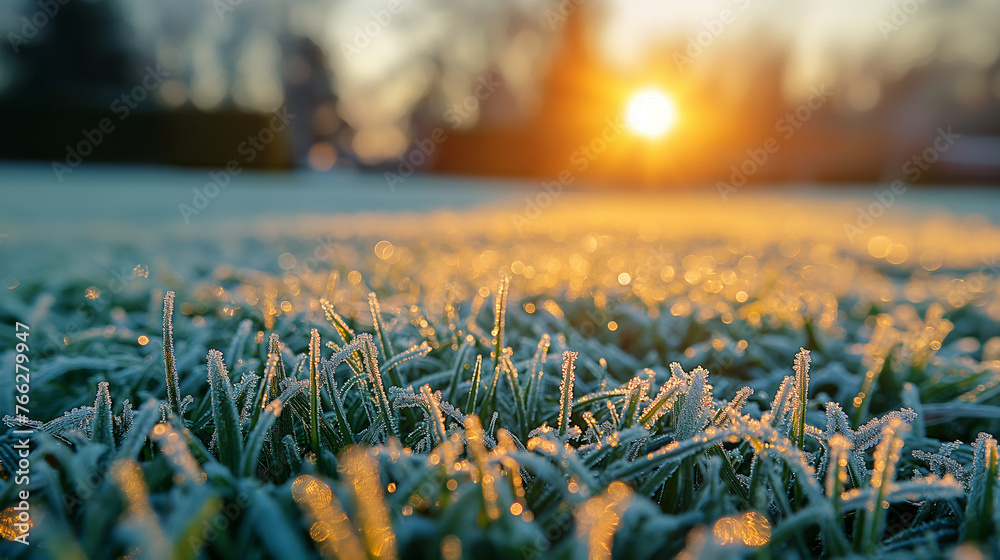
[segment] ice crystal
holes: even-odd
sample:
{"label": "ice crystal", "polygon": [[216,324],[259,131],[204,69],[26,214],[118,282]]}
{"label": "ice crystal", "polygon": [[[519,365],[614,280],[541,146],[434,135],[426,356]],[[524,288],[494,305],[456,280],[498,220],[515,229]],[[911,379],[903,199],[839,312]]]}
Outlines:
{"label": "ice crystal", "polygon": [[211,350],[207,356],[208,366],[208,379],[210,388],[212,409],[215,428],[214,437],[218,444],[218,450],[221,462],[235,469],[242,451],[243,434],[241,424],[237,412],[231,384],[221,351]]}
{"label": "ice crystal", "polygon": [[173,331],[173,317],[175,293],[169,290],[164,296],[163,305],[162,341],[163,347],[167,403],[168,408],[179,415],[183,413],[180,408],[180,394],[179,381],[175,367]]}
{"label": "ice crystal", "polygon": [[577,357],[577,352],[567,351],[563,351],[563,356],[562,373],[560,385],[560,408],[558,420],[558,431],[561,436],[565,436],[568,430],[573,407],[573,389],[575,378],[575,361]]}
{"label": "ice crystal", "polygon": [[912,457],[926,462],[930,468],[930,471],[939,477],[943,477],[946,474],[950,474],[960,481],[967,485],[969,481],[969,474],[963,466],[958,461],[951,457],[952,453],[962,446],[962,442],[958,441],[942,443],[938,452],[932,453],[917,449],[912,451]]}
{"label": "ice crystal", "polygon": [[677,440],[684,440],[692,438],[700,432],[712,414],[710,387],[707,387],[707,370],[697,366],[690,374],[690,384],[685,395],[683,404],[677,422]]}

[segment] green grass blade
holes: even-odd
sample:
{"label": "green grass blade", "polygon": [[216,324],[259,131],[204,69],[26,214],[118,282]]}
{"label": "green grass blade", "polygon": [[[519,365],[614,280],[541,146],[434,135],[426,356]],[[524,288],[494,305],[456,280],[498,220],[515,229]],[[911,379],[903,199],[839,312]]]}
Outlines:
{"label": "green grass blade", "polygon": [[388,374],[390,378],[390,383],[398,387],[404,387],[407,385],[398,377],[397,366],[409,360],[424,357],[430,352],[431,348],[425,341],[418,345],[412,347],[383,363],[379,368],[380,374]]}
{"label": "green grass blade", "polygon": [[529,378],[528,387],[525,392],[525,398],[529,417],[528,424],[533,427],[538,425],[540,407],[541,405],[541,395],[544,391],[544,385],[542,379],[544,372],[544,366],[551,340],[549,334],[543,334],[540,339],[533,356],[529,372]]}
{"label": "green grass blade", "polygon": [[454,403],[457,396],[458,387],[460,386],[465,369],[469,368],[471,357],[475,347],[474,341],[466,340],[462,344],[456,354],[454,370],[448,388],[445,399],[447,402]]}
{"label": "green grass blade", "polygon": [[263,447],[266,435],[282,411],[282,402],[278,399],[276,399],[268,404],[254,429],[249,434],[244,449],[239,472],[243,476],[252,476],[256,471],[257,463]]}
{"label": "green grass blade", "polygon": [[525,438],[529,430],[527,418],[527,413],[518,377],[518,373],[510,358],[512,352],[505,353],[502,363],[504,369],[507,373],[507,377],[509,381],[514,398],[515,412],[515,416],[519,431],[517,435],[521,440]]}
{"label": "green grass blade", "polygon": [[276,362],[280,360],[279,356],[275,354],[269,354],[262,377],[258,383],[257,392],[254,401],[253,409],[248,429],[252,432],[255,428],[261,411],[266,407],[269,402],[272,384],[276,375]]}
{"label": "green grass blade", "polygon": [[502,349],[506,346],[504,345],[505,329],[505,319],[510,277],[504,275],[501,279],[495,301],[495,307],[494,326],[492,334],[494,351],[493,354],[495,372],[499,372],[500,366],[502,359]]}
{"label": "green grass blade", "polygon": [[378,364],[377,351],[373,338],[370,334],[365,333],[357,337],[362,340],[363,353],[365,357],[364,365],[368,380],[372,387],[371,390],[374,394],[379,414],[391,434],[400,439],[399,427],[392,408],[388,400],[380,369]]}
{"label": "green grass blade", "polygon": [[805,440],[806,414],[808,404],[810,356],[809,352],[801,347],[799,352],[796,356],[794,362],[796,394],[792,422],[792,442],[801,449],[804,447]]}
{"label": "green grass blade", "polygon": [[507,355],[512,351],[508,348],[501,351],[501,357],[499,362],[494,371],[494,374],[485,394],[478,415],[482,418],[492,418],[493,414],[497,411],[497,404],[499,385],[499,379],[503,374],[503,361]]}
{"label": "green grass blade", "polygon": [[175,367],[173,332],[173,326],[172,322],[173,316],[175,295],[174,291],[168,291],[164,297],[163,304],[163,321],[162,338],[167,399],[168,408],[174,413],[180,416],[179,404],[180,400],[179,382]]}
{"label": "green grass blade", "polygon": [[236,332],[230,340],[230,344],[225,354],[229,359],[231,364],[237,364],[243,357],[245,346],[252,329],[252,321],[248,319],[244,319],[239,325]]}
{"label": "green grass blade", "polygon": [[113,431],[112,404],[109,392],[109,382],[103,381],[99,383],[94,408],[95,415],[91,425],[91,441],[106,445],[110,449],[115,449],[115,441]]}
{"label": "green grass blade", "polygon": [[875,468],[871,478],[871,496],[862,515],[861,535],[855,535],[855,550],[872,556],[879,548],[885,527],[885,520],[888,502],[885,498],[895,480],[895,472],[900,458],[905,436],[911,429],[901,418],[892,418],[882,431],[882,438],[874,453]]}
{"label": "green grass blade", "polygon": [[470,414],[474,411],[475,404],[477,400],[479,388],[481,380],[482,362],[482,355],[477,355],[475,364],[473,370],[473,374],[468,399],[465,410],[466,414]]}
{"label": "green grass blade", "polygon": [[327,387],[330,394],[334,412],[337,422],[337,430],[339,434],[341,443],[345,445],[350,445],[356,443],[354,437],[354,430],[348,420],[340,390],[334,378],[333,371],[334,366],[328,361],[323,364],[327,377]]}
{"label": "green grass blade", "polygon": [[691,383],[685,395],[677,421],[676,438],[679,441],[689,440],[701,431],[702,426],[700,421],[704,413],[703,402],[706,391],[707,376],[708,372],[699,366],[691,372]]}
{"label": "green grass blade", "polygon": [[375,336],[379,343],[382,354],[385,360],[391,360],[394,354],[391,343],[385,335],[380,304],[378,300],[377,296],[374,292],[370,292],[368,296],[369,307],[373,320],[373,327],[375,332]]}
{"label": "green grass blade", "polygon": [[219,456],[220,461],[234,471],[238,472],[240,459],[242,455],[242,445],[243,439],[240,420],[233,397],[231,383],[223,359],[221,352],[211,349],[208,355],[208,379],[210,388],[214,425],[216,430]]}
{"label": "green grass blade", "polygon": [[435,397],[429,385],[424,384],[420,390],[421,394],[426,402],[430,424],[430,434],[432,438],[433,445],[437,445],[447,441],[447,435],[443,416],[438,401]]}
{"label": "green grass blade", "polygon": [[146,441],[147,437],[152,429],[159,420],[161,411],[160,402],[153,399],[149,399],[141,405],[135,414],[130,428],[119,447],[116,458],[134,460]]}
{"label": "green grass blade", "polygon": [[319,402],[319,393],[320,387],[318,366],[321,358],[320,353],[320,339],[318,330],[314,328],[310,332],[309,355],[310,402],[310,423],[311,445],[314,453],[318,454],[320,450],[319,443],[319,431],[318,426],[320,413]]}
{"label": "green grass blade", "polygon": [[332,304],[327,299],[321,299],[320,304],[326,318],[334,328],[340,337],[344,346],[353,341],[355,335],[353,330],[348,326],[346,322],[334,309]]}
{"label": "green grass blade", "polygon": [[560,386],[560,410],[558,420],[558,433],[562,438],[567,434],[572,413],[573,407],[573,398],[575,375],[575,361],[577,357],[577,352],[569,351],[563,351],[562,376]]}
{"label": "green grass blade", "polygon": [[973,447],[975,453],[970,481],[970,491],[965,513],[965,520],[962,527],[962,540],[987,543],[998,533],[996,522],[997,512],[997,486],[1000,481],[998,477],[998,449],[996,439],[985,433],[980,433]]}

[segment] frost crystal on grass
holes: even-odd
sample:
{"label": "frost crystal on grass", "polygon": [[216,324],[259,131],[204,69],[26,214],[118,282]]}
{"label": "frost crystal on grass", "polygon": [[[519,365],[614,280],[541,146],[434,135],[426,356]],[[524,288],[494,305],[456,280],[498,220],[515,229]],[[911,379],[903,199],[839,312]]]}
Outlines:
{"label": "frost crystal on grass", "polygon": [[447,440],[445,422],[440,407],[440,393],[435,394],[431,391],[430,386],[425,384],[421,388],[421,394],[426,405],[426,420],[431,435],[435,444],[442,443]]}
{"label": "frost crystal on grass", "polygon": [[162,338],[167,399],[167,406],[176,414],[181,415],[179,381],[175,367],[173,331],[173,317],[175,293],[169,290],[164,296],[163,309]]}
{"label": "frost crystal on grass", "polygon": [[[690,385],[685,396],[681,411],[677,421],[677,434],[676,439],[682,441],[693,437],[702,430],[707,418],[711,416],[711,401],[710,390],[706,390],[707,370],[700,367],[693,369],[690,375],[691,380]],[[709,399],[707,404],[705,398]]]}
{"label": "frost crystal on grass", "polygon": [[746,403],[747,399],[755,392],[749,387],[742,387],[728,404],[718,411],[714,424],[718,426],[725,426],[727,423],[732,422],[741,417],[741,412]]}
{"label": "frost crystal on grass", "polygon": [[898,411],[892,411],[881,416],[873,419],[857,429],[855,432],[854,444],[857,450],[862,450],[867,449],[877,444],[881,439],[884,432],[884,427],[895,420],[908,423],[916,419],[916,413],[909,409],[902,409]]}
{"label": "frost crystal on grass", "polygon": [[945,474],[950,474],[960,481],[967,485],[970,474],[965,469],[958,461],[951,457],[951,454],[961,446],[963,442],[957,441],[943,443],[937,453],[931,453],[918,449],[912,451],[912,456],[917,459],[927,462],[930,468],[931,472],[942,478]]}
{"label": "frost crystal on grass", "polygon": [[240,382],[234,385],[234,400],[238,403],[242,401],[243,405],[240,412],[241,425],[245,426],[249,424],[254,415],[254,408],[257,403],[251,394],[252,389],[259,385],[260,377],[251,373],[244,373]]}
{"label": "frost crystal on grass", "polygon": [[809,351],[801,348],[794,361],[795,385],[792,424],[792,441],[800,448],[804,446],[806,431],[805,417],[808,404],[809,382],[809,372],[811,360]]}
{"label": "frost crystal on grass", "polygon": [[222,353],[216,350],[211,350],[207,356],[208,366],[208,377],[215,430],[214,436],[218,444],[218,449],[221,461],[232,469],[236,469],[242,450],[243,435],[241,425],[232,391],[231,383],[223,359]]}
{"label": "frost crystal on grass", "polygon": [[134,417],[135,417],[132,405],[128,398],[123,401],[123,408],[119,428],[119,440],[123,440],[129,433],[134,421]]}
{"label": "frost crystal on grass", "polygon": [[900,459],[905,436],[911,429],[900,416],[892,416],[884,423],[880,440],[874,454],[874,469],[871,475],[870,488],[862,519],[862,535],[856,542],[856,548],[859,552],[874,553],[884,530],[886,511],[889,507],[888,496],[894,491],[896,467]]}
{"label": "frost crystal on grass", "polygon": [[561,436],[566,436],[568,429],[573,407],[573,387],[575,379],[575,368],[574,364],[578,354],[574,351],[563,351],[563,356],[562,373],[560,385],[560,407],[558,423],[558,431]]}
{"label": "frost crystal on grass", "polygon": [[115,446],[115,440],[113,432],[112,402],[110,396],[108,382],[100,382],[99,384],[94,407],[94,417],[91,423],[91,441],[104,444],[112,448]]}
{"label": "frost crystal on grass", "polygon": [[[925,321],[897,310],[873,320],[876,332],[861,359],[864,368],[885,367],[884,378],[872,377],[861,402],[845,412],[837,402],[815,402],[824,394],[851,399],[864,380],[852,376],[834,330],[842,302],[811,293],[796,294],[793,304],[754,290],[750,278],[720,285],[752,293],[746,307],[728,310],[738,324],[746,313],[761,315],[759,340],[739,347],[736,365],[723,360],[738,335],[724,321],[691,313],[635,314],[619,293],[618,332],[584,336],[574,327],[581,317],[580,299],[531,293],[531,301],[515,301],[508,288],[530,278],[522,274],[501,282],[490,317],[489,290],[475,291],[470,301],[449,302],[448,290],[415,295],[388,290],[413,278],[372,285],[366,307],[335,274],[315,282],[295,281],[298,290],[322,289],[329,301],[276,311],[288,283],[261,286],[253,293],[274,316],[244,315],[231,338],[205,329],[179,329],[186,339],[174,349],[171,299],[164,298],[164,387],[133,383],[148,358],[129,356],[58,359],[42,374],[76,381],[77,369],[98,368],[97,392],[72,403],[81,406],[47,423],[6,416],[7,425],[47,431],[41,481],[55,486],[116,464],[117,482],[128,482],[125,524],[166,538],[164,555],[224,556],[231,541],[259,555],[310,557],[310,545],[331,556],[387,556],[429,545],[428,554],[465,558],[485,546],[499,555],[536,554],[535,545],[575,527],[587,542],[558,537],[556,552],[564,557],[658,558],[680,552],[692,526],[709,524],[695,549],[707,557],[878,556],[936,544],[995,543],[997,459],[995,439],[983,434],[970,449],[952,441],[934,452],[912,449],[913,461],[902,461],[903,437],[924,409],[910,442],[927,447],[940,438],[942,414],[988,413],[992,403],[946,402],[956,394],[990,398],[992,372],[954,360],[955,346],[935,355],[949,326],[939,310],[928,310]],[[220,504],[229,505],[240,490],[253,498],[229,538],[182,550],[168,550]],[[207,352],[208,389],[179,400],[178,368],[188,372],[208,345],[222,341],[228,352]],[[97,488],[98,500],[50,513],[68,528],[83,515],[89,524],[101,525],[92,504],[108,502]],[[689,372],[664,358],[687,347],[723,374],[697,366]],[[810,324],[805,337],[823,367],[811,372],[811,357],[781,322]],[[740,524],[747,519],[774,531],[739,549]],[[10,433],[0,440],[0,457],[5,481],[18,458]],[[129,532],[107,530],[116,555],[131,555],[144,541],[122,546]],[[150,399],[136,412],[124,397],[157,387],[163,400]],[[906,401],[880,390],[870,403],[872,390],[889,381],[903,383]],[[868,421],[867,408],[910,406]],[[447,550],[425,535],[454,537]],[[288,519],[294,499],[307,520]],[[828,319],[805,317],[798,307],[821,311]],[[606,310],[611,292],[593,296]],[[123,412],[113,415],[112,386]],[[236,320],[203,315],[208,324]],[[234,386],[226,362],[242,376]],[[559,382],[546,374],[561,365]],[[900,479],[914,465],[918,476]],[[154,494],[145,494],[144,471]],[[862,353],[860,342],[847,351]]]}
{"label": "frost crystal on grass", "polygon": [[681,394],[681,390],[684,386],[684,378],[676,376],[672,376],[661,387],[656,396],[646,407],[640,415],[640,422],[649,430],[659,419],[672,410],[674,403]]}
{"label": "frost crystal on grass", "polygon": [[790,432],[791,427],[790,416],[794,409],[795,386],[793,377],[785,376],[781,382],[770,407],[769,411],[764,414],[762,420],[767,422],[773,427],[781,431],[787,436]]}

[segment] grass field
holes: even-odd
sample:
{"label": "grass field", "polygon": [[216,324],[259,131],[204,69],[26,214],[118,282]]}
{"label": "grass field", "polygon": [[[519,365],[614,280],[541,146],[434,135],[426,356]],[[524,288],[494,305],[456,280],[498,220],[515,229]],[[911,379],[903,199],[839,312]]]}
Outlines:
{"label": "grass field", "polygon": [[[869,192],[846,197],[740,193],[724,202],[713,193],[653,197],[562,194],[544,205],[528,190],[494,201],[470,196],[462,209],[431,211],[409,205],[332,215],[325,208],[238,215],[182,228],[174,204],[157,217],[85,225],[73,240],[71,223],[13,219],[5,253],[0,411],[11,430],[0,442],[1,553],[10,558],[514,558],[903,557],[979,558],[1000,555],[996,433],[1000,431],[1000,226],[987,219],[925,211],[948,193],[917,193],[868,223],[857,223],[857,209],[877,200]],[[21,490],[30,492],[30,546],[14,543]],[[12,430],[31,431],[30,482],[17,477],[19,438]],[[30,369],[25,393],[17,390],[16,362]],[[25,417],[16,416],[19,394],[28,394]],[[211,208],[227,212],[222,196]]]}

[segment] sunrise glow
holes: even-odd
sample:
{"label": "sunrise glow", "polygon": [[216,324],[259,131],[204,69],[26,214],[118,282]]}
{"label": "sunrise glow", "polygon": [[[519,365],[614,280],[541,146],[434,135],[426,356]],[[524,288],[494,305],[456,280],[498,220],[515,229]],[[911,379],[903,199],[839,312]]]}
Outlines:
{"label": "sunrise glow", "polygon": [[627,112],[627,126],[635,134],[649,138],[656,139],[663,137],[671,130],[676,120],[676,114],[673,102],[665,93],[655,90],[647,90],[638,93],[629,100]]}

